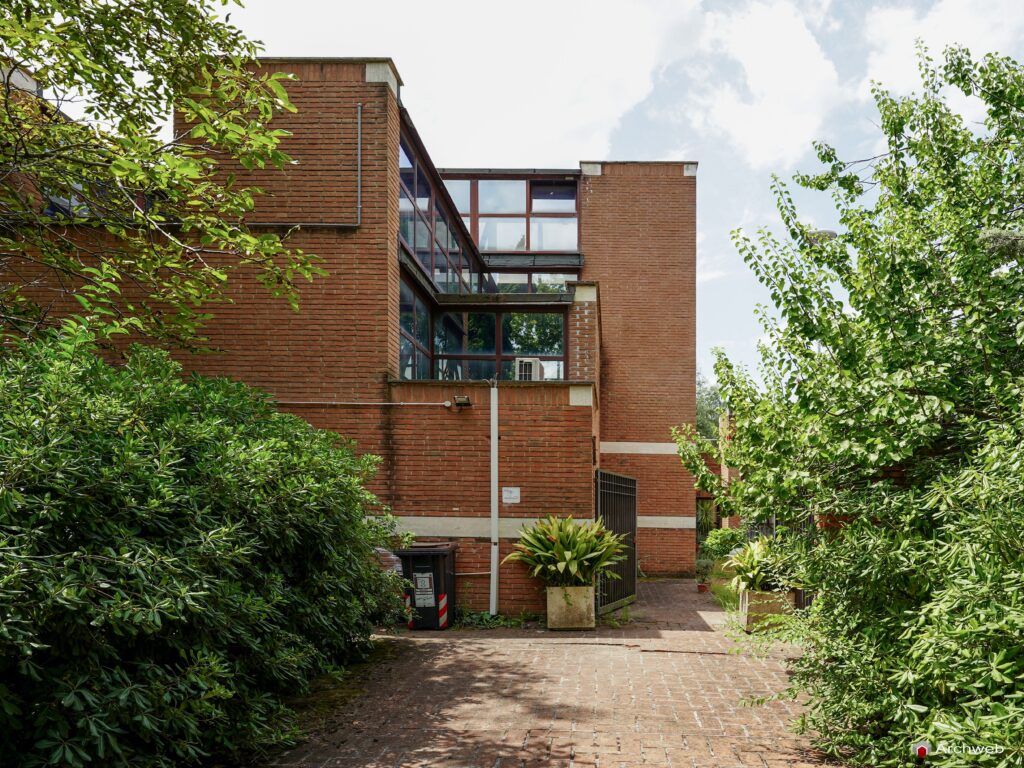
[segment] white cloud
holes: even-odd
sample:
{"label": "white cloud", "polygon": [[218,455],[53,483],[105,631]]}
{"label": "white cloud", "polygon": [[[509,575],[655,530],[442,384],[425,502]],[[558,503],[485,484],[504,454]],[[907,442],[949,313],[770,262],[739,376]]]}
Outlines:
{"label": "white cloud", "polygon": [[721,74],[696,94],[693,105],[686,107],[697,130],[720,133],[732,141],[749,164],[756,168],[791,166],[810,149],[811,143],[817,137],[827,115],[845,97],[835,66],[822,49],[802,12],[790,0],[775,0],[771,2],[754,2],[735,12],[708,14],[700,43],[700,53],[709,56],[724,56],[738,64],[743,74],[743,84],[726,82]]}
{"label": "white cloud", "polygon": [[[895,93],[906,93],[920,87],[915,41],[920,38],[936,56],[943,48],[954,43],[964,45],[977,57],[990,52],[1006,52],[1018,50],[1024,29],[1024,18],[1019,0],[938,0],[925,10],[919,11],[900,5],[878,5],[866,13],[864,31],[869,51],[865,76],[858,90],[862,98],[869,97],[871,81],[876,81]],[[970,118],[978,118],[979,107],[966,102],[956,105]]]}
{"label": "white cloud", "polygon": [[395,1],[375,4],[325,3],[309,0],[250,0],[246,8],[234,12],[233,20],[250,35],[264,41],[268,55],[335,56],[391,56],[404,79],[403,98],[436,164],[448,166],[574,166],[579,160],[602,159],[608,152],[610,135],[620,117],[650,92],[654,73],[671,42],[670,34],[697,8],[700,0],[647,0],[625,3],[614,0],[525,0],[509,5],[460,0],[438,3]]}

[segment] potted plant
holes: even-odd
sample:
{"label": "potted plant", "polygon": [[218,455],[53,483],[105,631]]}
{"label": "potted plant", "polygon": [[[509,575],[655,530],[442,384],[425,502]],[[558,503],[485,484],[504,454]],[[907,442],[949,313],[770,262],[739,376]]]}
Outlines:
{"label": "potted plant", "polygon": [[733,553],[728,563],[736,572],[732,583],[739,595],[739,607],[742,625],[747,632],[753,631],[760,624],[769,621],[768,617],[786,613],[796,605],[794,595],[783,582],[784,564],[773,549],[771,539],[763,537],[748,542],[745,546]]}
{"label": "potted plant", "polygon": [[697,583],[698,592],[707,592],[709,588],[708,583],[709,576],[715,563],[714,560],[706,558],[698,558],[695,563],[695,575]]}
{"label": "potted plant", "polygon": [[594,585],[598,576],[603,573],[612,578],[620,577],[609,568],[625,558],[625,537],[611,532],[599,521],[575,521],[572,517],[560,518],[551,516],[540,520],[531,528],[522,530],[514,551],[507,556],[503,562],[520,562],[527,566],[531,575],[544,581],[547,588],[547,625],[549,629],[589,629],[595,627]]}

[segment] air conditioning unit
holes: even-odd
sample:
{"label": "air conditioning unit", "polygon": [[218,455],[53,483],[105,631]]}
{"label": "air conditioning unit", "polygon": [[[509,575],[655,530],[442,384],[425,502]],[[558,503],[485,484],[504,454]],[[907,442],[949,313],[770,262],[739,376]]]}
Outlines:
{"label": "air conditioning unit", "polygon": [[515,359],[515,381],[542,381],[544,378],[544,372],[542,363],[539,358],[532,358],[520,357]]}

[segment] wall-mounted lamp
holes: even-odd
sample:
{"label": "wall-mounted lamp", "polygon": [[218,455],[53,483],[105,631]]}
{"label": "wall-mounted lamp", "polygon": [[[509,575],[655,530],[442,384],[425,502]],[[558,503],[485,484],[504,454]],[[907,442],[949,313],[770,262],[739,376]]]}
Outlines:
{"label": "wall-mounted lamp", "polygon": [[472,403],[470,397],[467,395],[453,395],[452,400],[454,407],[459,408],[471,407]]}

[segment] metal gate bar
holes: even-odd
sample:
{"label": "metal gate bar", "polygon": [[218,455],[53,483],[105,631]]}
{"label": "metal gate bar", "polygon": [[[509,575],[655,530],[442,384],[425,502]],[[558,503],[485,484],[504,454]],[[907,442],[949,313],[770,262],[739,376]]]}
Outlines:
{"label": "metal gate bar", "polygon": [[611,569],[619,578],[600,576],[596,591],[597,613],[604,614],[634,601],[636,596],[637,559],[636,554],[636,479],[602,470],[597,470],[595,474],[596,517],[613,533],[625,535],[626,547],[626,558]]}

